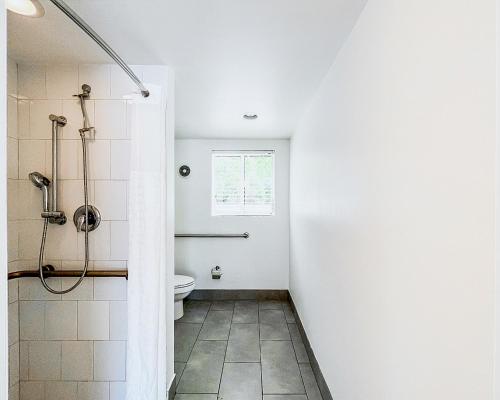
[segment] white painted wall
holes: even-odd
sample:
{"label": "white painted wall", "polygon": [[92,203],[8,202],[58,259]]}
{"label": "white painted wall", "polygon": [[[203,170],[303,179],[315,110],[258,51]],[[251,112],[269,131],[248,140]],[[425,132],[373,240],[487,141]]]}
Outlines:
{"label": "white painted wall", "polygon": [[495,1],[459,2],[448,0],[422,0],[414,1],[370,0],[327,76],[293,140],[291,150],[291,292],[319,363],[336,400],[493,399],[494,310],[495,132]]}
{"label": "white painted wall", "polygon": [[[289,254],[289,140],[176,140],[175,155],[177,169],[184,164],[191,166],[191,174],[185,179],[176,172],[176,233],[250,233],[250,239],[208,239],[176,238],[176,273],[186,274],[195,277],[198,289],[288,289]],[[276,216],[211,216],[211,160],[212,150],[275,150],[276,210]],[[222,266],[224,275],[220,281],[211,279],[210,270],[216,265]]]}

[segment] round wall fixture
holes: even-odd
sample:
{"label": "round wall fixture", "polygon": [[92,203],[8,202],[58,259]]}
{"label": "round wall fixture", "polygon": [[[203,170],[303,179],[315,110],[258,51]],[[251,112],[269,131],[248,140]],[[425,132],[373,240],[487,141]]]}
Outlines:
{"label": "round wall fixture", "polygon": [[182,177],[186,177],[190,175],[190,171],[191,171],[189,166],[185,165],[184,165],[179,168],[179,173]]}
{"label": "round wall fixture", "polygon": [[244,113],[243,118],[249,120],[254,120],[258,118],[258,115],[256,114],[245,114]]}

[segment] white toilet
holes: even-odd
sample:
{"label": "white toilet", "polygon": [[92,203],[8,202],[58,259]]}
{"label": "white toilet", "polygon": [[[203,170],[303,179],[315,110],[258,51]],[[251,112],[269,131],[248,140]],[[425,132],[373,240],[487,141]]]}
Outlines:
{"label": "white toilet", "polygon": [[174,280],[174,319],[176,320],[180,318],[184,315],[183,306],[183,299],[187,297],[191,293],[195,287],[195,281],[193,277],[182,275],[175,275]]}

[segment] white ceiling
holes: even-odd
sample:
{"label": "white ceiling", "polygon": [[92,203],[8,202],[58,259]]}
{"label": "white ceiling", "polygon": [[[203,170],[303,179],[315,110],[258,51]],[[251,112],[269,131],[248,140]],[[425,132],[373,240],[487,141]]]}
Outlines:
{"label": "white ceiling", "polygon": [[[78,0],[66,1],[130,64],[166,64],[173,67],[176,73],[176,136],[194,138],[290,138],[300,118],[367,0]],[[36,20],[8,13],[9,56],[19,62],[34,63],[109,62],[109,58],[81,31],[47,0],[42,0],[47,15]],[[259,119],[250,121],[242,119],[243,113],[258,113]]]}

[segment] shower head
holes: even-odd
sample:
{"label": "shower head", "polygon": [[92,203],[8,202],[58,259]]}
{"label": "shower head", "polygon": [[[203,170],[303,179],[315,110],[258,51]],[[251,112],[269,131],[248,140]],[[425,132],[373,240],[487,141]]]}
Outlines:
{"label": "shower head", "polygon": [[83,94],[87,96],[89,95],[91,91],[91,87],[87,84],[83,84],[82,87]]}
{"label": "shower head", "polygon": [[43,202],[42,204],[44,213],[49,211],[49,190],[50,180],[38,172],[32,172],[29,174],[29,178],[33,185],[41,190],[43,194]]}
{"label": "shower head", "polygon": [[32,172],[28,175],[30,180],[37,188],[41,189],[44,187],[48,187],[50,184],[50,180],[38,172]]}

